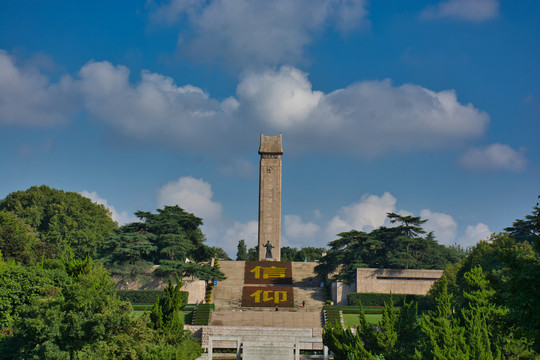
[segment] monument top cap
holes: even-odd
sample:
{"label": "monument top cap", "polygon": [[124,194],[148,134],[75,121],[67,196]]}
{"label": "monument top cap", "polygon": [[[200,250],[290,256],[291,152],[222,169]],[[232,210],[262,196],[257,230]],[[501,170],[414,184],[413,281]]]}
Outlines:
{"label": "monument top cap", "polygon": [[276,154],[283,155],[282,140],[282,136],[281,132],[278,136],[266,136],[261,133],[260,143],[259,154]]}

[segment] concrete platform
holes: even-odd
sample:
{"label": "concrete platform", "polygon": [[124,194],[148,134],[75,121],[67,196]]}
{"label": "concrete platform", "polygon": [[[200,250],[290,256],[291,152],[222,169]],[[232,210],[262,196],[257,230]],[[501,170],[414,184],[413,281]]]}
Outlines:
{"label": "concrete platform", "polygon": [[266,327],[289,328],[318,328],[322,327],[322,316],[320,312],[267,311],[213,311],[209,326],[229,326],[238,327],[251,326]]}

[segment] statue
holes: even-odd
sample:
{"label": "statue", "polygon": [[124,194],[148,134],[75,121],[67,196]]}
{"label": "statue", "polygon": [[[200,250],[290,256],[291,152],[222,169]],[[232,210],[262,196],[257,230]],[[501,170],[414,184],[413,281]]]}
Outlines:
{"label": "statue", "polygon": [[270,245],[270,241],[266,241],[268,242],[263,246],[266,248],[266,259],[273,259],[271,249],[275,247],[271,244]]}

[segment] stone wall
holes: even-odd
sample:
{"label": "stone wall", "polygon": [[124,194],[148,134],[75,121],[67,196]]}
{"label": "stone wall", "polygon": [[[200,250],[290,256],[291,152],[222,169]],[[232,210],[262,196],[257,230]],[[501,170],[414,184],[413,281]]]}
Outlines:
{"label": "stone wall", "polygon": [[430,289],[434,282],[442,276],[443,272],[442,270],[381,269],[363,268],[357,269],[356,292],[385,293],[425,295]]}
{"label": "stone wall", "polygon": [[430,289],[434,282],[442,276],[444,271],[440,270],[393,269],[357,268],[356,284],[347,285],[340,282],[334,282],[331,287],[332,299],[336,305],[347,305],[347,294],[352,292],[367,293],[383,293],[406,294],[425,295]]}

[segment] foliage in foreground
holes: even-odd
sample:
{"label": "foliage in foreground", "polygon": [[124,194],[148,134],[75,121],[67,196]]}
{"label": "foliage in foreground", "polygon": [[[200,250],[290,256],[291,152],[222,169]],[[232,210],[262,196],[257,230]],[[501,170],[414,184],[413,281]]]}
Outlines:
{"label": "foliage in foreground", "polygon": [[393,300],[385,305],[381,322],[375,327],[369,324],[365,318],[364,312],[360,308],[359,323],[355,334],[349,329],[344,329],[339,325],[326,325],[323,334],[323,341],[335,355],[335,359],[367,359],[405,360],[438,359],[442,360],[465,359],[505,360],[516,359],[535,359],[536,355],[531,348],[532,341],[516,337],[514,328],[508,326],[504,319],[508,309],[494,304],[493,299],[495,292],[491,289],[481,268],[477,267],[465,275],[469,286],[463,293],[468,302],[463,308],[456,309],[451,306],[452,295],[448,293],[447,280],[444,276],[439,284],[435,298],[436,308],[423,315],[421,321],[417,320],[416,304],[405,302],[399,311],[393,308]]}
{"label": "foliage in foreground", "polygon": [[540,314],[538,307],[540,300],[540,215],[538,206],[523,220],[516,220],[512,227],[506,228],[508,232],[492,236],[491,240],[479,242],[460,263],[446,267],[442,280],[435,282],[430,294],[435,304],[434,310],[424,313],[420,321],[416,321],[416,311],[412,312],[406,303],[399,314],[393,313],[392,304],[385,305],[385,313],[377,331],[366,323],[362,310],[360,317],[360,323],[355,334],[338,326],[326,326],[323,336],[324,342],[336,355],[336,359],[466,359],[509,359],[540,359],[538,352],[540,348]]}
{"label": "foliage in foreground", "polygon": [[[167,321],[159,323],[154,322],[147,316],[136,319],[129,303],[120,301],[115,290],[115,285],[104,268],[88,259],[83,261],[66,258],[63,263],[62,276],[58,276],[58,270],[42,285],[35,284],[39,289],[21,303],[11,304],[17,314],[6,321],[11,320],[11,325],[3,328],[0,340],[0,359],[26,359],[30,358],[51,359],[194,359],[203,351],[199,345],[191,340],[188,332],[184,331],[181,322],[174,327],[180,331],[171,332]],[[52,274],[30,267],[25,267],[11,263],[0,262],[0,270],[2,274],[7,271],[18,271],[23,279],[27,271],[29,281],[36,279],[35,272],[45,276]],[[5,286],[8,292],[10,286],[16,286],[12,283]]]}

